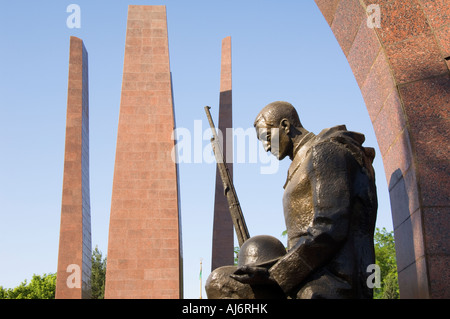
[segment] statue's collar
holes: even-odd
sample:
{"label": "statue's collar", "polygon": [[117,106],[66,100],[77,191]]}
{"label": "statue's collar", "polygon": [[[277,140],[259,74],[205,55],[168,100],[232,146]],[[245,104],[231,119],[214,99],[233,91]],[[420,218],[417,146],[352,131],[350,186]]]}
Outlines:
{"label": "statue's collar", "polygon": [[293,160],[294,160],[298,153],[301,148],[302,147],[312,138],[316,135],[315,134],[311,132],[309,132],[305,134],[300,141],[294,148],[293,153]]}
{"label": "statue's collar", "polygon": [[311,132],[308,132],[300,141],[294,148],[293,155],[294,157],[290,166],[288,170],[287,179],[283,187],[285,189],[287,185],[294,173],[296,172],[302,161],[303,155],[307,149],[308,148],[303,148],[311,139],[315,137],[315,134]]}

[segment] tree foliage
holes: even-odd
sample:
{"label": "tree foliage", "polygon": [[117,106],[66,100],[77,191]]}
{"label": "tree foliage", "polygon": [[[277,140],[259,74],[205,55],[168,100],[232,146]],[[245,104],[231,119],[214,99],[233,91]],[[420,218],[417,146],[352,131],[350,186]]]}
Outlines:
{"label": "tree foliage", "polygon": [[[30,282],[28,284],[26,279],[18,286],[14,288],[4,288],[0,285],[0,299],[55,299],[56,283],[56,273],[51,273],[49,274],[43,274],[42,276],[34,274]],[[106,256],[104,259],[100,250],[99,251],[97,246],[92,253],[91,285],[92,290],[91,295],[91,299],[103,299],[104,297],[105,280],[106,270]]]}
{"label": "tree foliage", "polygon": [[102,252],[96,246],[92,253],[92,258],[91,281],[91,299],[104,299],[105,284],[106,270],[106,257],[102,259]]}
{"label": "tree foliage", "polygon": [[380,268],[381,286],[380,288],[374,288],[374,299],[400,299],[399,291],[397,267],[396,260],[395,245],[393,231],[389,232],[384,228],[381,230],[376,228],[374,239],[376,263]]}
{"label": "tree foliage", "polygon": [[14,288],[4,288],[0,286],[0,298],[3,299],[55,299],[56,278],[56,274],[54,272],[49,274],[43,274],[42,276],[34,274],[30,282],[28,284],[26,279],[18,286]]}
{"label": "tree foliage", "polygon": [[235,246],[234,249],[234,265],[237,266],[238,264],[238,260],[240,249],[240,247],[239,246]]}

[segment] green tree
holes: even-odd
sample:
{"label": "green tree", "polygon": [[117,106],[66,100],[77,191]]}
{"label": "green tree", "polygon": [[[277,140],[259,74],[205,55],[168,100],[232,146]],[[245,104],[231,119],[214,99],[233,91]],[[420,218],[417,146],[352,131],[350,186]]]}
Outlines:
{"label": "green tree", "polygon": [[[4,288],[0,285],[0,299],[55,299],[56,283],[56,273],[49,273],[51,274],[35,275],[34,274],[29,284],[26,279],[18,286],[14,288]],[[101,252],[96,245],[96,247],[92,253],[91,285],[92,290],[91,295],[91,299],[103,299],[104,297],[105,280],[106,270],[106,256],[104,259]]]}
{"label": "green tree", "polygon": [[91,281],[91,299],[104,299],[105,284],[106,270],[106,257],[102,259],[102,252],[96,246],[92,253],[92,258]]}
{"label": "green tree", "polygon": [[7,295],[8,293],[7,289],[3,288],[3,286],[0,286],[0,299],[7,299]]}
{"label": "green tree", "polygon": [[376,264],[380,267],[381,288],[374,288],[374,299],[399,299],[400,295],[399,294],[398,277],[396,260],[395,245],[393,231],[389,232],[384,228],[381,230],[377,227],[374,236]]}
{"label": "green tree", "polygon": [[41,276],[34,274],[29,284],[26,279],[18,286],[14,288],[7,289],[7,288],[0,287],[0,298],[3,299],[55,299],[56,277],[56,273],[51,273],[49,274],[45,274]]}
{"label": "green tree", "polygon": [[234,255],[235,253],[234,261],[234,265],[237,266],[238,264],[238,260],[240,249],[240,247],[239,246],[235,246],[234,249]]}

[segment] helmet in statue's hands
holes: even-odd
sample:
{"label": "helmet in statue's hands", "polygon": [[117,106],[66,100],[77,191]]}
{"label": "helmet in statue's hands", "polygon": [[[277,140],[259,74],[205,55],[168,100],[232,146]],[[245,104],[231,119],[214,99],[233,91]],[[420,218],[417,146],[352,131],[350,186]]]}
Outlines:
{"label": "helmet in statue's hands", "polygon": [[268,235],[257,235],[259,236],[254,236],[245,241],[241,246],[238,258],[238,267],[241,267],[245,265],[252,266],[258,266],[262,267],[267,266],[269,267],[275,263],[278,259],[286,254],[286,249],[282,243],[276,238]]}

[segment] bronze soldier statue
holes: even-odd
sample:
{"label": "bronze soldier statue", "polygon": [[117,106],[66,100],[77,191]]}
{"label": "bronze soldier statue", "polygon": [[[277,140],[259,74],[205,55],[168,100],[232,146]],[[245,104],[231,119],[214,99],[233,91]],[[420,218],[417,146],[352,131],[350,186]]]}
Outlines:
{"label": "bronze soldier statue", "polygon": [[377,200],[374,171],[372,164],[375,153],[374,149],[362,146],[365,139],[363,134],[348,131],[344,125],[328,128],[316,135],[306,130],[302,125],[295,109],[289,102],[272,102],[261,110],[254,123],[258,138],[263,144],[265,150],[270,152],[280,160],[288,157],[292,160],[284,187],[283,206],[288,238],[287,253],[280,252],[279,244],[266,236],[256,236],[249,239],[242,245],[238,266],[227,266],[216,269],[210,274],[205,287],[209,298],[372,298],[373,293],[366,283],[369,273],[367,267],[375,262],[373,238],[377,211]]}

